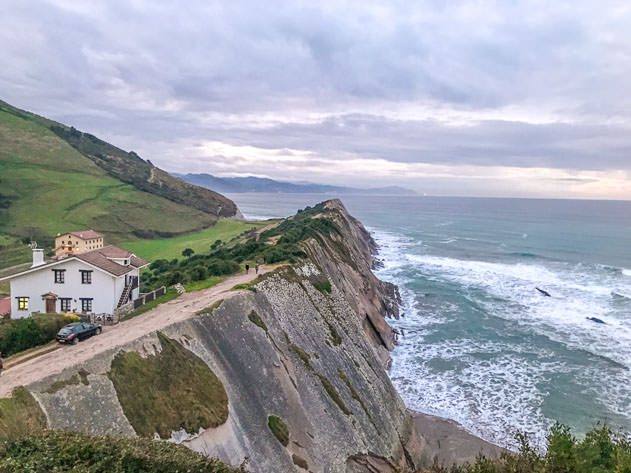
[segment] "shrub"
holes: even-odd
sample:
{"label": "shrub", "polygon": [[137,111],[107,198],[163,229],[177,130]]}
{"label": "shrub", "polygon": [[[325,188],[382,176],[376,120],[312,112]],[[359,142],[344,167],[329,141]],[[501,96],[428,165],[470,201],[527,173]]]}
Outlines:
{"label": "shrub", "polygon": [[206,279],[208,276],[206,268],[205,268],[201,266],[196,266],[198,267],[193,268],[191,272],[191,279],[194,281],[200,281]]}
{"label": "shrub", "polygon": [[435,465],[425,472],[430,473],[590,473],[626,473],[631,472],[631,440],[622,435],[616,436],[607,426],[597,427],[587,433],[584,439],[579,441],[572,436],[569,428],[556,423],[551,429],[547,438],[547,452],[542,454],[536,452],[530,445],[527,436],[523,434],[516,435],[520,448],[518,454],[506,453],[495,459],[480,457],[471,465],[455,466],[450,469]]}
{"label": "shrub", "polygon": [[30,317],[22,319],[8,319],[0,321],[0,352],[5,356],[9,356],[28,349],[49,343],[54,340],[59,329],[68,324],[79,320],[77,316],[73,314],[36,314]]}
{"label": "shrub", "polygon": [[171,286],[172,285],[183,282],[185,281],[185,277],[183,273],[179,271],[175,271],[171,273],[170,274],[167,281],[167,285]]}
{"label": "shrub", "polygon": [[4,444],[0,457],[0,471],[4,473],[39,472],[80,472],[103,473],[138,473],[142,472],[163,473],[245,473],[244,469],[231,467],[216,459],[212,459],[182,446],[168,442],[134,438],[106,437],[93,437],[77,433],[49,431],[43,434],[15,439]]}

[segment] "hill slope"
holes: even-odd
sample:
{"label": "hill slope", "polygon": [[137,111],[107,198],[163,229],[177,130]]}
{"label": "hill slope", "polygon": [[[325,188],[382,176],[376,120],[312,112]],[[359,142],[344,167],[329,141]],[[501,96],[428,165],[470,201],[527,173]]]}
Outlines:
{"label": "hill slope", "polygon": [[142,160],[134,151],[127,152],[93,136],[62,124],[19,109],[4,102],[0,101],[0,111],[4,112],[34,123],[48,129],[107,172],[110,176],[132,185],[138,189],[163,197],[167,199],[202,211],[209,214],[222,217],[231,217],[240,215],[237,206],[229,199],[211,190],[187,183],[157,168],[149,161]]}
{"label": "hill slope", "polygon": [[305,182],[296,183],[279,181],[267,178],[261,178],[252,176],[246,177],[239,177],[223,178],[204,173],[196,174],[179,174],[173,173],[172,175],[192,184],[213,189],[219,192],[248,193],[264,192],[273,193],[318,193],[343,195],[348,194],[363,194],[414,195],[414,191],[401,187],[395,186],[365,189],[352,187],[327,185]]}
{"label": "hill slope", "polygon": [[[115,241],[181,234],[203,229],[215,223],[219,217],[240,215],[236,204],[219,194],[191,185],[171,176],[139,158],[133,153],[127,153],[96,138],[60,124],[14,108],[0,101],[0,255],[4,266],[21,262],[25,251],[17,249],[17,240],[33,238],[45,244],[58,232],[90,227],[105,234],[109,241]],[[69,135],[64,140],[58,135]]]}

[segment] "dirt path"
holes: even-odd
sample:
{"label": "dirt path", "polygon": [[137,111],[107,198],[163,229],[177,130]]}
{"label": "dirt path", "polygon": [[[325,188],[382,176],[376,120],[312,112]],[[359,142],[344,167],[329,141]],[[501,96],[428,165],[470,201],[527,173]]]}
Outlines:
{"label": "dirt path", "polygon": [[[0,398],[9,396],[15,387],[32,383],[52,374],[59,373],[64,369],[87,360],[100,353],[132,341],[146,334],[194,316],[196,311],[211,305],[219,300],[228,298],[245,291],[231,291],[235,285],[247,283],[255,279],[257,275],[252,268],[248,274],[242,273],[228,278],[208,289],[186,293],[179,297],[131,319],[112,327],[103,327],[103,333],[74,345],[68,345],[25,361],[12,367],[8,366],[0,377]],[[259,270],[260,275],[276,268],[269,266]]]}

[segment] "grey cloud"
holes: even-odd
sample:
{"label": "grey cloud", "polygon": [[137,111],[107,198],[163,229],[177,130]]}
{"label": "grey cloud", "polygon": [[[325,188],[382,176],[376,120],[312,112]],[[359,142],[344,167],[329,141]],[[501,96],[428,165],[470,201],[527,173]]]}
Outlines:
{"label": "grey cloud", "polygon": [[[168,168],[175,144],[208,140],[273,149],[298,149],[343,159],[353,155],[386,159],[391,161],[584,169],[629,169],[631,95],[626,93],[631,72],[631,12],[623,1],[548,2],[543,0],[446,2],[437,0],[376,2],[262,2],[252,1],[212,2],[193,0],[185,3],[117,0],[95,2],[6,0],[0,15],[0,97],[14,104],[77,126],[136,150]],[[381,115],[393,107],[424,103],[471,112],[492,112],[507,107],[528,111],[527,115],[560,115],[567,123],[536,124],[521,121],[477,119],[461,125],[411,117],[398,120]],[[272,113],[285,118],[273,126],[253,126],[238,117]],[[296,111],[325,117],[307,124],[289,118]],[[361,115],[343,110],[364,110]]]}

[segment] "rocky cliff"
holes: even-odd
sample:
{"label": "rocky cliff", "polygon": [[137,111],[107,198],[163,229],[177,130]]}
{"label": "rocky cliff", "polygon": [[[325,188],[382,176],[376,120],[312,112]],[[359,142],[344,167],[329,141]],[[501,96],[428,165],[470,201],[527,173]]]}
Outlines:
{"label": "rocky cliff", "polygon": [[396,288],[380,281],[371,273],[375,243],[361,224],[349,215],[340,201],[329,201],[316,218],[332,219],[337,230],[311,238],[304,246],[308,257],[299,264],[281,267],[258,278],[248,291],[240,293],[188,319],[101,354],[88,361],[26,387],[44,412],[48,427],[100,435],[107,434],[169,438],[198,451],[236,465],[244,462],[251,472],[281,472],[300,471],[353,473],[392,472],[422,463],[425,443],[417,434],[411,419],[385,371],[395,336],[383,317],[398,316]]}

